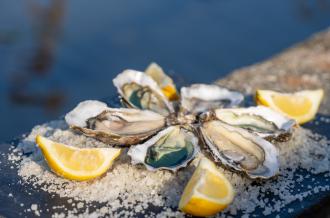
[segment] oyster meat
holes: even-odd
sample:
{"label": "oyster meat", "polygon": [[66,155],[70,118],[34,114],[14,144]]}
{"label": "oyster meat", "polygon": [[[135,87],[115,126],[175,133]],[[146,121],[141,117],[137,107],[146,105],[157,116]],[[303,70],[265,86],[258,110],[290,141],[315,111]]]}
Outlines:
{"label": "oyster meat", "polygon": [[275,176],[279,171],[278,150],[274,145],[260,137],[247,131],[247,130],[229,125],[217,120],[211,120],[201,124],[200,128],[200,132],[206,144],[215,160],[221,162],[222,164],[238,171],[245,172],[250,178],[269,178]]}
{"label": "oyster meat", "polygon": [[116,109],[107,107],[104,103],[96,101],[86,101],[81,103],[73,110],[66,115],[65,119],[72,129],[76,130],[88,136],[93,137],[105,143],[113,145],[129,145],[136,144],[156,133],[166,126],[165,117],[149,110],[144,110],[121,108]]}
{"label": "oyster meat", "polygon": [[278,150],[270,141],[276,140],[283,141],[288,139],[296,122],[266,107],[261,106],[246,108],[236,108],[245,99],[242,94],[216,85],[196,84],[181,89],[180,101],[176,101],[179,96],[172,79],[166,75],[162,69],[156,64],[152,63],[147,69],[145,73],[133,70],[126,70],[119,74],[113,81],[122,101],[129,108],[109,108],[104,102],[90,100],[82,102],[64,117],[70,128],[87,136],[95,138],[107,144],[114,145],[134,145],[129,148],[128,154],[131,158],[132,164],[142,164],[149,170],[165,169],[175,171],[180,168],[186,167],[189,162],[194,159],[200,149],[198,143],[203,142],[212,155],[215,161],[234,170],[245,173],[251,178],[261,178],[266,179],[275,176],[279,170]]}
{"label": "oyster meat", "polygon": [[291,134],[292,129],[295,124],[295,121],[284,116],[266,107],[262,106],[258,106],[256,107],[242,108],[220,109],[215,109],[215,114],[216,118],[228,124],[246,129],[252,132],[257,134],[262,137],[269,139],[275,139],[279,141],[285,141],[289,139]]}
{"label": "oyster meat", "polygon": [[165,116],[166,116],[174,112],[173,106],[168,100],[158,85],[151,77],[146,74],[142,72],[131,70],[126,70],[113,79],[114,84],[122,98],[123,102],[126,106],[141,109],[145,109],[154,111]]}
{"label": "oyster meat", "polygon": [[199,113],[218,108],[234,107],[238,105],[243,101],[244,97],[241,93],[228,90],[217,85],[198,84],[194,84],[189,87],[181,87],[181,106],[187,111],[194,113]]}
{"label": "oyster meat", "polygon": [[132,164],[144,164],[148,170],[165,169],[175,171],[180,168],[186,166],[196,155],[199,150],[198,145],[198,139],[190,129],[182,126],[177,125],[175,126],[171,126],[161,131],[144,143],[142,144],[131,147],[128,153],[132,160]]}

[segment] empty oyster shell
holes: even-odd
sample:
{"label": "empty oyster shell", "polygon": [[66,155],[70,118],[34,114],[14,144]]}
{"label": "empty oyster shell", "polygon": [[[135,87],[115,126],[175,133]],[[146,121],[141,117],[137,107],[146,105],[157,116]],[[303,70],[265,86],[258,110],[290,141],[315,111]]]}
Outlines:
{"label": "empty oyster shell", "polygon": [[216,85],[198,84],[194,84],[189,87],[181,87],[181,104],[184,109],[190,112],[195,113],[199,113],[207,111],[213,109],[220,108],[233,107],[239,105],[243,101],[244,97],[240,92],[229,91],[229,90]]}
{"label": "empty oyster shell", "polygon": [[215,160],[220,162],[226,166],[228,166],[233,169],[244,172],[251,178],[269,178],[275,176],[279,171],[278,150],[274,145],[260,137],[247,131],[247,130],[228,125],[218,120],[212,120],[201,124],[200,131],[205,143],[209,148]]}
{"label": "empty oyster shell", "polygon": [[290,138],[291,134],[292,127],[295,125],[295,121],[284,116],[266,107],[262,106],[258,106],[256,107],[242,108],[220,109],[215,109],[215,114],[216,118],[228,124],[246,129],[263,137],[267,139],[275,139],[279,141],[286,141]]}
{"label": "empty oyster shell", "polygon": [[126,70],[120,74],[112,80],[119,93],[127,106],[135,108],[151,110],[166,116],[174,112],[173,106],[167,99],[158,85],[151,77],[144,73],[138,71],[130,70]]}
{"label": "empty oyster shell", "polygon": [[175,171],[180,168],[185,167],[196,155],[199,150],[198,143],[198,139],[190,129],[182,126],[177,125],[175,126],[171,126],[161,131],[144,143],[130,148],[128,154],[132,160],[132,164],[144,164],[148,170],[166,169],[168,170]]}
{"label": "empty oyster shell", "polygon": [[166,125],[165,118],[161,115],[151,111],[134,109],[120,108],[116,109],[107,107],[104,103],[96,101],[86,101],[81,103],[73,110],[66,115],[65,119],[72,129],[79,131],[87,136],[95,138],[105,143],[113,145],[129,145],[136,144],[149,137],[162,129]]}

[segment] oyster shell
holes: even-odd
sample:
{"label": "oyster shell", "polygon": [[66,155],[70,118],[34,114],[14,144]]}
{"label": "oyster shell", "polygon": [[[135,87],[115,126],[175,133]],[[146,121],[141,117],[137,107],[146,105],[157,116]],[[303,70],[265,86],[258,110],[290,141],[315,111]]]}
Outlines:
{"label": "oyster shell", "polygon": [[192,113],[199,113],[207,111],[213,109],[220,108],[233,107],[239,105],[243,101],[244,97],[240,92],[229,91],[229,90],[216,85],[198,84],[194,84],[189,87],[181,87],[181,106],[186,110]]}
{"label": "oyster shell", "polygon": [[66,115],[65,119],[71,128],[84,134],[87,136],[95,138],[105,143],[113,145],[129,145],[136,144],[149,137],[162,129],[166,125],[165,118],[161,115],[151,111],[134,109],[120,108],[116,109],[107,107],[104,103],[96,101],[86,101],[81,103],[73,110]]}
{"label": "oyster shell", "polygon": [[277,148],[271,143],[256,135],[251,133],[244,129],[235,127],[224,123],[218,120],[213,120],[202,123],[200,131],[205,143],[209,148],[215,160],[220,162],[224,165],[236,170],[244,172],[251,178],[269,178],[275,176],[278,172],[279,169],[278,152]]}
{"label": "oyster shell", "polygon": [[167,75],[165,73],[161,67],[157,64],[155,63],[151,63],[147,68],[145,71],[145,73],[151,77],[158,85],[161,89],[165,96],[171,101],[179,100],[177,99],[179,98],[178,93],[176,87],[172,79]]}
{"label": "oyster shell", "polygon": [[286,141],[290,138],[291,134],[292,127],[295,125],[295,121],[284,116],[266,107],[262,106],[258,106],[256,107],[242,108],[220,109],[215,109],[215,114],[216,118],[228,124],[246,129],[252,132],[257,134],[262,137],[269,139],[275,139],[279,141]]}
{"label": "oyster shell", "polygon": [[158,85],[151,77],[144,73],[138,71],[130,70],[126,70],[113,79],[114,84],[122,98],[126,106],[135,108],[151,110],[163,115],[166,116],[174,112],[173,106],[167,99]]}
{"label": "oyster shell", "polygon": [[86,122],[89,118],[97,116],[108,108],[107,104],[103,102],[95,100],[85,100],[87,101],[80,102],[73,110],[66,114],[65,119],[66,121],[69,126],[73,126],[86,127],[87,123]]}
{"label": "oyster shell", "polygon": [[166,169],[168,170],[175,171],[180,168],[185,167],[196,155],[199,150],[198,143],[198,139],[190,129],[182,126],[177,125],[175,126],[171,126],[161,131],[144,143],[130,148],[128,154],[132,160],[132,164],[144,164],[148,170]]}

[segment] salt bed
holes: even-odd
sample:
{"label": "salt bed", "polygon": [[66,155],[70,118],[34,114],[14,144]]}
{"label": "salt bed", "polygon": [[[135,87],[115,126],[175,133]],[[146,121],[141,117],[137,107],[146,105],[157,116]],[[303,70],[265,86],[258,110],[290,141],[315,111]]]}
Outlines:
{"label": "salt bed", "polygon": [[[28,136],[21,141],[17,147],[10,153],[8,158],[18,166],[18,172],[22,183],[28,184],[37,189],[64,197],[72,207],[53,214],[53,217],[83,217],[122,216],[167,217],[183,217],[184,214],[176,210],[183,189],[193,172],[199,159],[205,154],[200,154],[188,167],[175,173],[164,171],[149,172],[142,166],[134,166],[130,164],[130,160],[125,151],[106,174],[100,178],[87,182],[74,182],[59,177],[50,171],[40,151],[35,144],[35,138],[38,133],[55,141],[79,147],[105,147],[108,146],[96,140],[72,132],[63,120],[57,120],[35,127]],[[233,185],[236,193],[236,197],[231,205],[216,217],[240,216],[253,217],[255,211],[261,209],[263,215],[269,215],[284,208],[293,201],[301,200],[314,193],[330,190],[328,183],[322,185],[317,183],[313,186],[304,187],[302,181],[306,179],[313,179],[311,175],[322,173],[327,182],[330,178],[330,143],[325,137],[298,126],[294,131],[292,139],[287,142],[277,144],[280,151],[280,175],[273,179],[261,182],[255,182],[242,175],[220,168]],[[32,204],[30,211],[39,216],[38,205]],[[149,207],[162,207],[161,213],[154,213]],[[307,170],[311,174],[301,173],[301,169]],[[294,209],[289,208],[287,212],[291,213]],[[95,209],[95,204],[101,205]],[[292,192],[293,188],[299,191]],[[20,155],[23,153],[31,155]]]}

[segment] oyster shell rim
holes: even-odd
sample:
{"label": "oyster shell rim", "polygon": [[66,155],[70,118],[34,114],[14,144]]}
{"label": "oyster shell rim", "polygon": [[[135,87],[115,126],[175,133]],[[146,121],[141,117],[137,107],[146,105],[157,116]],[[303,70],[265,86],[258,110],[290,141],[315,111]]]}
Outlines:
{"label": "oyster shell rim", "polygon": [[[225,123],[219,120],[210,120],[213,121],[217,121],[228,127],[230,128],[228,129],[237,129],[240,131],[246,132],[243,134],[251,135],[247,137],[253,136],[258,140],[253,142],[256,142],[259,146],[259,141],[265,143],[267,147],[272,149],[272,151],[267,151],[262,147],[264,151],[265,157],[265,163],[267,160],[271,160],[274,158],[268,159],[272,156],[270,155],[275,155],[275,161],[271,161],[270,164],[272,163],[275,164],[276,169],[271,172],[273,172],[270,176],[262,175],[251,174],[249,171],[242,169],[244,168],[239,168],[234,165],[226,160],[226,158],[221,158],[221,154],[218,150],[209,139],[205,137],[202,129],[202,125],[198,126],[199,135],[200,135],[203,142],[206,147],[207,148],[208,148],[213,159],[216,163],[220,163],[226,167],[232,169],[236,172],[242,172],[250,178],[253,179],[269,179],[274,177],[278,175],[280,166],[279,160],[278,155],[279,157],[279,151],[277,147],[273,144],[259,136],[248,131],[242,128],[232,126]],[[218,153],[218,155],[215,154]],[[208,122],[210,121],[205,121]],[[267,168],[270,169],[272,168]]]}
{"label": "oyster shell rim", "polygon": [[175,112],[173,105],[171,103],[163,93],[161,90],[161,88],[154,79],[150,76],[143,72],[135,70],[130,69],[126,69],[120,73],[112,80],[114,85],[116,88],[118,93],[123,100],[124,98],[125,105],[134,108],[142,110],[151,110],[149,109],[140,109],[130,102],[124,94],[121,87],[125,84],[134,82],[142,86],[148,86],[159,95],[166,106],[170,114]]}
{"label": "oyster shell rim", "polygon": [[[219,85],[215,84],[194,83],[189,86],[185,86],[181,87],[180,92],[180,104],[183,109],[191,113],[196,113],[194,114],[202,113],[207,111],[214,110],[214,108],[207,109],[203,111],[194,111],[191,107],[190,103],[188,103],[190,99],[194,98],[199,99],[205,98],[206,101],[225,99],[225,98],[220,97],[219,95],[235,95],[235,99],[234,100],[230,99],[230,103],[227,107],[231,108],[240,104],[244,101],[244,96],[242,93],[228,89]],[[201,89],[213,89],[212,91],[212,95],[209,95],[204,92],[201,92],[200,88]],[[212,97],[216,95],[217,93],[219,97]],[[221,93],[226,92],[223,94]]]}
{"label": "oyster shell rim", "polygon": [[[129,148],[127,155],[130,156],[131,160],[131,164],[136,165],[143,164],[149,171],[164,170],[168,170],[174,172],[175,172],[180,169],[183,168],[187,167],[191,161],[195,159],[197,155],[200,151],[199,143],[199,139],[194,131],[194,129],[189,130],[182,125],[172,125],[174,126],[169,126],[165,128],[157,133],[152,137],[146,141],[144,143],[135,145]],[[193,144],[194,150],[192,156],[187,159],[180,164],[179,164],[174,167],[161,167],[155,168],[145,163],[145,162],[144,158],[145,158],[148,148],[152,146],[165,134],[171,131],[171,128],[177,128],[175,127],[183,128],[188,131],[191,132],[194,140],[190,142]],[[139,158],[134,158],[134,156],[137,156],[132,152],[136,152],[139,154],[144,155],[143,159]]]}
{"label": "oyster shell rim", "polygon": [[[70,126],[75,125],[73,126],[86,127],[87,125],[86,121],[90,118],[95,117],[101,113],[105,110],[109,108],[107,104],[104,102],[96,100],[85,100],[81,102],[80,102],[70,111],[65,115],[64,119],[66,123]],[[87,105],[88,106],[93,106],[96,111],[86,110]],[[78,121],[73,119],[82,119]],[[84,123],[83,123],[79,121],[84,120]]]}
{"label": "oyster shell rim", "polygon": [[[93,130],[87,128],[75,126],[68,126],[73,130],[78,132],[88,137],[90,137],[100,141],[108,145],[113,146],[127,147],[138,144],[138,143],[143,141],[151,137],[156,134],[164,128],[164,126],[154,131],[153,130],[150,134],[146,134],[127,136],[123,136],[116,134],[109,134],[103,131]],[[113,137],[108,137],[111,135]]]}
{"label": "oyster shell rim", "polygon": [[258,105],[259,106],[254,106],[238,108],[220,108],[213,110],[214,116],[217,120],[220,120],[225,123],[232,126],[242,128],[238,126],[233,125],[224,121],[219,115],[222,111],[227,112],[231,112],[238,116],[242,114],[247,114],[257,116],[267,121],[272,123],[276,126],[277,130],[272,133],[263,133],[246,129],[246,130],[259,136],[269,141],[274,140],[280,142],[284,142],[289,140],[292,135],[293,128],[297,125],[296,121],[264,106]]}
{"label": "oyster shell rim", "polygon": [[[106,144],[114,146],[120,146],[125,147],[124,145],[128,146],[137,144],[156,134],[163,129],[167,127],[166,117],[156,112],[149,110],[142,110],[134,108],[112,108],[108,107],[106,103],[100,101],[94,100],[87,100],[79,103],[76,107],[66,114],[65,119],[66,123],[68,124],[69,128],[82,134],[88,137],[91,137],[100,141]],[[163,125],[156,129],[151,130],[140,134],[122,135],[115,133],[107,132],[100,130],[94,130],[87,127],[87,121],[98,116],[106,111],[113,112],[126,112],[133,111],[140,112],[151,113],[158,116],[163,119]],[[73,125],[77,122],[71,122],[72,120],[78,114],[83,114],[84,122],[86,122],[82,125]],[[93,106],[96,102],[96,112],[94,111],[87,110],[88,118],[85,113],[86,107],[84,106]],[[80,116],[80,121],[83,120]]]}

